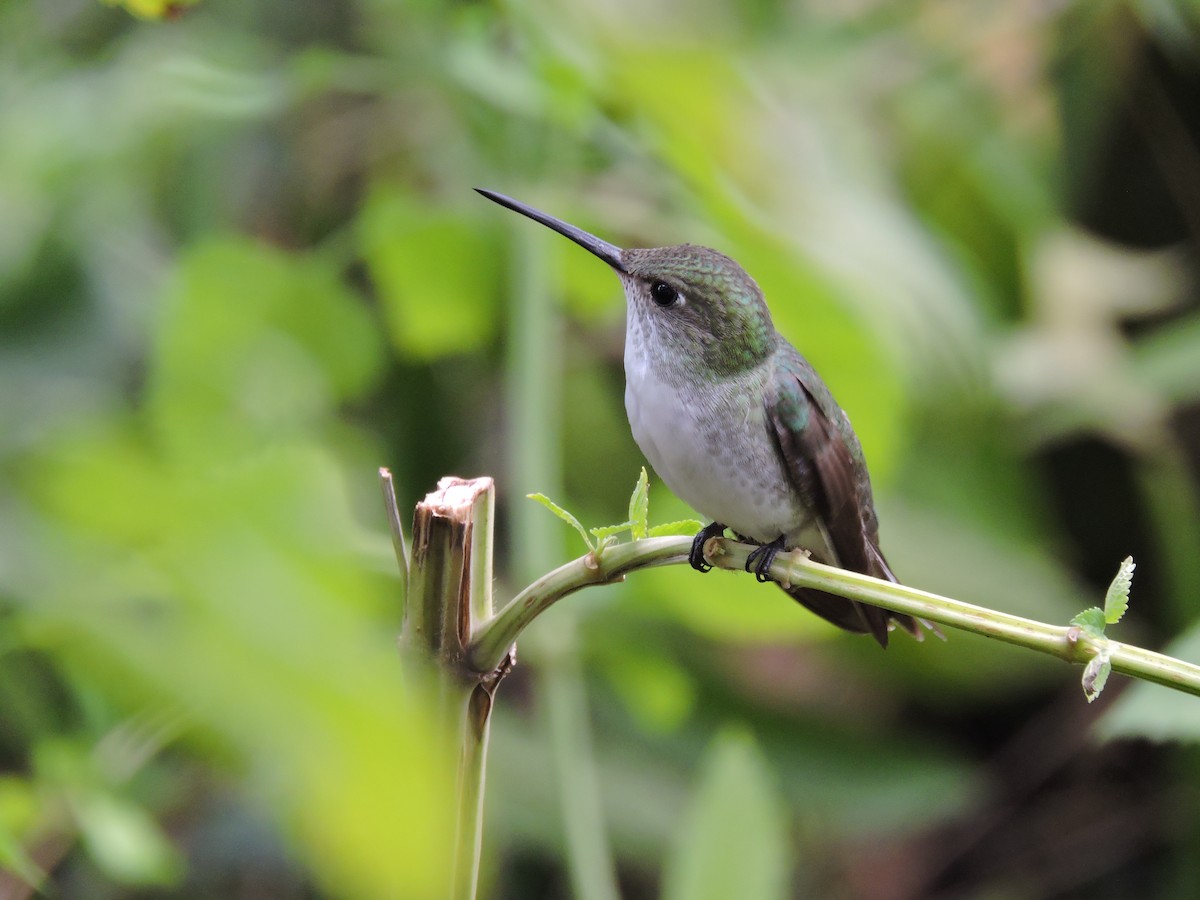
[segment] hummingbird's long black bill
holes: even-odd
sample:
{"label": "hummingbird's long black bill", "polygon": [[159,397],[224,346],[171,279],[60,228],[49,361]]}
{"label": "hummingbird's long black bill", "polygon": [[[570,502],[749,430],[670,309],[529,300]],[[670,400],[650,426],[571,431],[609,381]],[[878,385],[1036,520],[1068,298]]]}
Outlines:
{"label": "hummingbird's long black bill", "polygon": [[622,254],[621,249],[579,228],[505,195],[487,189],[475,188],[477,192],[496,203],[532,219],[565,236],[607,263],[619,272],[625,271],[621,258]]}

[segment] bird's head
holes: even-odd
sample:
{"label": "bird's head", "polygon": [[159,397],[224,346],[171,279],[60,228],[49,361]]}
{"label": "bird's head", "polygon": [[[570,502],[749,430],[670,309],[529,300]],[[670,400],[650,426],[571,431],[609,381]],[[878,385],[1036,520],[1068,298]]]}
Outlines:
{"label": "bird's head", "polygon": [[564,235],[608,264],[619,275],[626,295],[629,327],[627,340],[638,343],[639,350],[660,364],[700,367],[719,376],[731,375],[759,364],[775,350],[776,332],[759,286],[736,261],[710,248],[689,244],[647,249],[622,249],[572,225],[504,195],[479,188],[481,194]]}

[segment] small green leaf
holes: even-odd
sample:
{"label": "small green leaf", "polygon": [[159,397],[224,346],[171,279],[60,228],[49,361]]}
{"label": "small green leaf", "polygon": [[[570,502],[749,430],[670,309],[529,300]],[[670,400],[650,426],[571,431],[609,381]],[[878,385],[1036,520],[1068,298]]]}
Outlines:
{"label": "small green leaf", "polygon": [[1071,619],[1071,624],[1079,627],[1093,636],[1103,636],[1106,622],[1104,612],[1098,607],[1091,607],[1078,614]]}
{"label": "small green leaf", "polygon": [[539,493],[528,494],[527,498],[538,502],[563,521],[570,525],[579,533],[589,550],[595,550],[592,540],[576,517],[555,503],[543,494]]}
{"label": "small green leaf", "polygon": [[1111,664],[1108,652],[1103,649],[1087,663],[1082,678],[1082,686],[1087,700],[1090,704],[1100,695],[1106,683],[1111,670]]}
{"label": "small green leaf", "polygon": [[623,523],[593,528],[589,530],[592,535],[598,539],[604,539],[621,533],[625,531],[630,530],[634,527],[634,523],[628,521]]}
{"label": "small green leaf", "polygon": [[646,470],[643,466],[637,483],[630,498],[628,519],[631,525],[632,538],[636,540],[646,538],[648,529],[648,478]]}
{"label": "small green leaf", "polygon": [[670,536],[693,535],[700,531],[703,527],[703,523],[693,519],[686,519],[653,526],[648,529],[648,536],[653,537]]}
{"label": "small green leaf", "polygon": [[497,267],[500,256],[492,233],[482,226],[479,216],[460,213],[446,204],[437,205],[426,202],[411,187],[379,183],[371,189],[360,212],[356,227],[359,247],[393,345],[401,354],[420,362],[455,354],[468,353],[486,345],[498,327]]}
{"label": "small green leaf", "polygon": [[1104,616],[1107,623],[1114,624],[1120,620],[1128,608],[1128,599],[1134,570],[1136,565],[1130,555],[1121,564],[1118,571],[1106,593],[1104,609]]}

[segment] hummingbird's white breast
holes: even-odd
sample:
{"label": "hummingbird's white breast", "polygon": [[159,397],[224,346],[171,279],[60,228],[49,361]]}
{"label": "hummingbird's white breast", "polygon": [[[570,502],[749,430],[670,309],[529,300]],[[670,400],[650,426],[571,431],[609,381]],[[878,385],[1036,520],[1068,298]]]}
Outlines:
{"label": "hummingbird's white breast", "polygon": [[786,476],[766,420],[763,392],[770,362],[734,377],[711,381],[690,377],[677,366],[669,368],[627,344],[625,356],[626,382],[625,403],[632,434],[653,468],[673,492],[704,516],[722,523],[743,536],[766,543],[782,534],[798,538],[809,518]]}

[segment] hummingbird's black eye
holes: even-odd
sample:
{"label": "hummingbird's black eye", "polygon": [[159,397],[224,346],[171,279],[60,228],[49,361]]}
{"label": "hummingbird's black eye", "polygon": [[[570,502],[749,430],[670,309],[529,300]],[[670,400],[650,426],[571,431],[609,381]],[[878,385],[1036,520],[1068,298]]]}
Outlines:
{"label": "hummingbird's black eye", "polygon": [[675,303],[678,298],[677,291],[670,285],[663,281],[654,281],[650,289],[651,296],[655,303],[661,307],[668,307]]}

